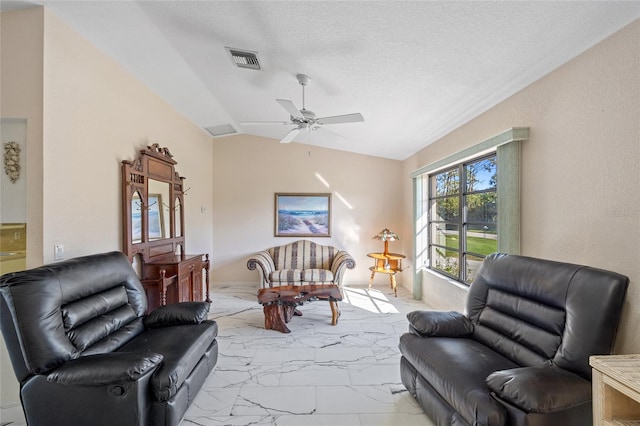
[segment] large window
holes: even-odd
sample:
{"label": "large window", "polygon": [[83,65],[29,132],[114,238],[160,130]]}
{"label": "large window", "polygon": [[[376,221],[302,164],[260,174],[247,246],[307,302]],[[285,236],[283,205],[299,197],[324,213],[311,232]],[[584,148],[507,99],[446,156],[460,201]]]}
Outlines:
{"label": "large window", "polygon": [[[521,142],[528,139],[530,129],[514,127],[486,140],[415,170],[410,175],[414,183],[414,229],[415,269],[413,293],[415,298],[422,299],[423,279],[428,279],[431,285],[431,277],[444,276],[469,284],[473,282],[476,272],[485,256],[493,252],[520,254],[520,170]],[[438,274],[423,274],[425,267]]]}
{"label": "large window", "polygon": [[428,215],[429,267],[465,283],[471,283],[478,268],[485,256],[497,250],[497,168],[495,152],[491,155],[458,164],[444,170],[428,175]]}

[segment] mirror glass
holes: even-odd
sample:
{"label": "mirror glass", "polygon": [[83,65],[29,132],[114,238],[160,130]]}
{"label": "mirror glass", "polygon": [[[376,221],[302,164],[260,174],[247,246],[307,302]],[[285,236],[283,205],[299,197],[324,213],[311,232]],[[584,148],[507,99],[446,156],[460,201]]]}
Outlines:
{"label": "mirror glass", "polygon": [[175,202],[175,237],[178,237],[182,236],[182,231],[181,227],[182,219],[182,206],[179,198],[176,197]]}
{"label": "mirror glass", "polygon": [[170,201],[169,194],[171,185],[167,182],[163,182],[152,179],[148,179],[148,209],[147,207],[149,239],[150,241],[167,238],[170,238],[170,226],[169,228],[170,214],[169,209]]}
{"label": "mirror glass", "polygon": [[131,222],[132,230],[131,235],[132,243],[135,244],[142,242],[142,220],[141,222],[142,203],[140,194],[137,190],[132,197],[131,204]]}

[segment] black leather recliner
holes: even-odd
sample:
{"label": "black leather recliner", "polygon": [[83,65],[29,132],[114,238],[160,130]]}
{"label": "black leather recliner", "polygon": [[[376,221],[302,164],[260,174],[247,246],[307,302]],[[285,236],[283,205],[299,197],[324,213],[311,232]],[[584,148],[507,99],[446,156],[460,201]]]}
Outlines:
{"label": "black leather recliner", "polygon": [[402,382],[432,420],[438,425],[511,426],[592,425],[590,355],[611,353],[629,280],[626,276],[588,267],[506,254],[493,254],[486,258],[469,290],[466,305],[466,315],[457,312],[415,311],[408,314],[410,332],[402,335],[400,341]]}
{"label": "black leather recliner", "polygon": [[25,271],[0,276],[0,324],[16,377],[20,384],[20,396],[27,422],[30,426],[83,425],[178,425],[190,404],[217,362],[218,350],[216,338],[218,331],[217,323],[207,319],[209,304],[205,302],[190,302],[163,306],[146,315],[147,302],[144,290],[126,256],[118,251],[77,258]]}

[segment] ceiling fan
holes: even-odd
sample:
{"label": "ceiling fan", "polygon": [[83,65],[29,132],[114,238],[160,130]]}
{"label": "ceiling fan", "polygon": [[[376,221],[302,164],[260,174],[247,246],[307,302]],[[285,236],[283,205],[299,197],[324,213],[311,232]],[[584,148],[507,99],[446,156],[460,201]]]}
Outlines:
{"label": "ceiling fan", "polygon": [[311,81],[310,77],[304,74],[297,74],[298,83],[302,86],[302,95],[303,107],[300,111],[291,100],[275,99],[290,115],[290,121],[262,121],[240,122],[240,124],[257,125],[269,124],[284,125],[292,125],[297,126],[291,130],[281,139],[280,143],[290,143],[303,129],[316,130],[323,125],[359,122],[363,122],[364,118],[361,113],[356,113],[323,117],[317,117],[315,113],[305,108],[305,95],[304,88]]}

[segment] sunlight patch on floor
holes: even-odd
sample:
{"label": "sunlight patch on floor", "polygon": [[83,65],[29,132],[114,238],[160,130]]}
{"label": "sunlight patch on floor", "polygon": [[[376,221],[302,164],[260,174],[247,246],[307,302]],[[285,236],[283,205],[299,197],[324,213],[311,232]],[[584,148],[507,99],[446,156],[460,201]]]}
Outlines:
{"label": "sunlight patch on floor", "polygon": [[343,303],[347,303],[355,307],[364,309],[370,312],[383,314],[399,312],[391,303],[387,297],[382,291],[372,288],[355,288],[343,287]]}

